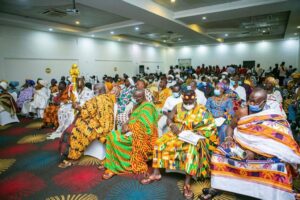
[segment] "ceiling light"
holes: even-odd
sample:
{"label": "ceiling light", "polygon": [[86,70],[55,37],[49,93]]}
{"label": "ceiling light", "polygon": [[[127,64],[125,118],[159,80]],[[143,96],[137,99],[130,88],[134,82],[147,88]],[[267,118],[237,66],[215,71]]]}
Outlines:
{"label": "ceiling light", "polygon": [[294,33],[294,35],[298,35],[298,33]]}
{"label": "ceiling light", "polygon": [[228,37],[228,34],[226,32],[225,37]]}
{"label": "ceiling light", "polygon": [[177,1],[175,0],[171,0],[171,3],[175,3]]}
{"label": "ceiling light", "polygon": [[95,35],[91,35],[91,37],[95,37]]}
{"label": "ceiling light", "polygon": [[51,28],[47,29],[50,31],[53,31],[53,29]]}
{"label": "ceiling light", "polygon": [[297,26],[298,29],[300,29],[300,26]]}
{"label": "ceiling light", "polygon": [[135,30],[138,31],[139,29],[139,27],[135,27]]}
{"label": "ceiling light", "polygon": [[265,30],[261,31],[264,33],[267,31]]}
{"label": "ceiling light", "polygon": [[79,25],[80,23],[80,21],[75,21],[75,24]]}
{"label": "ceiling light", "polygon": [[181,38],[178,38],[178,41],[181,41]]}
{"label": "ceiling light", "polygon": [[111,31],[110,34],[114,34],[114,31]]}
{"label": "ceiling light", "polygon": [[164,44],[166,41],[167,40],[163,40]]}
{"label": "ceiling light", "polygon": [[203,15],[202,20],[206,20],[207,18],[208,17],[204,16]]}

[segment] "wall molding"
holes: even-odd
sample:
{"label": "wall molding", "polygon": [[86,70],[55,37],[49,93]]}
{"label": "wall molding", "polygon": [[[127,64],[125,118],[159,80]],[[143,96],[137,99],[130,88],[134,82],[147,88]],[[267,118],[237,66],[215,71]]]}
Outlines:
{"label": "wall molding", "polygon": [[134,62],[131,60],[117,60],[103,59],[95,59],[95,61],[100,62],[98,61],[102,62],[100,61],[107,62]]}
{"label": "wall molding", "polygon": [[4,57],[4,60],[56,60],[60,61],[64,60],[69,61],[79,61],[79,59],[71,58],[30,58],[14,57]]}
{"label": "wall molding", "polygon": [[163,61],[139,61],[142,63],[163,63]]}

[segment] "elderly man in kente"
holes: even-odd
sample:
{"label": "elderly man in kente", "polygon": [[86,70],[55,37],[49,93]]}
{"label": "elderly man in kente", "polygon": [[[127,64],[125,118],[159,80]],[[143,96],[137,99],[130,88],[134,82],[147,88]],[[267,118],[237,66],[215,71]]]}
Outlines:
{"label": "elderly man in kente", "polygon": [[206,108],[211,112],[213,116],[217,120],[216,124],[218,128],[218,134],[220,141],[220,143],[224,142],[226,135],[226,130],[234,114],[233,105],[232,99],[225,95],[225,84],[221,82],[216,85],[216,86],[214,90],[214,96],[213,96],[209,98],[208,99],[206,103]]}
{"label": "elderly man in kente", "polygon": [[264,110],[267,99],[267,94],[265,90],[257,88],[249,96],[248,106],[239,109],[236,114],[227,130],[227,136],[224,143],[219,146],[212,158],[212,164],[211,189],[204,188],[200,199],[210,199],[219,194],[218,190],[222,190],[267,200],[290,200],[295,199],[292,188],[292,177],[295,171],[297,164],[300,164],[300,148],[294,139],[288,121],[276,110],[268,109]]}
{"label": "elderly man in kente", "polygon": [[21,112],[26,115],[31,114],[36,114],[36,117],[39,118],[43,118],[44,109],[47,107],[48,102],[50,94],[48,93],[50,93],[47,87],[47,83],[45,80],[39,79],[35,88],[35,90],[33,98],[31,101],[28,101],[24,102]]}
{"label": "elderly man in kente", "polygon": [[134,107],[129,119],[128,123],[124,124],[123,125],[121,130],[113,131],[107,136],[106,151],[106,158],[104,164],[104,166],[100,166],[100,168],[107,168],[103,176],[104,179],[108,179],[117,174],[124,173],[147,173],[148,169],[147,163],[146,163],[149,158],[149,156],[153,151],[153,146],[158,136],[157,127],[157,123],[158,117],[155,106],[151,102],[147,102],[145,98],[145,94],[144,90],[135,90],[133,94]]}
{"label": "elderly man in kente", "polygon": [[[166,133],[156,141],[153,153],[153,164],[154,172],[147,178],[141,180],[141,184],[149,184],[153,182],[158,181],[162,178],[160,173],[159,168],[164,168],[172,170],[180,170],[186,172],[186,177],[184,187],[184,196],[188,199],[192,199],[194,195],[191,189],[190,181],[191,177],[208,177],[210,174],[210,157],[213,150],[215,149],[219,142],[217,134],[217,129],[212,114],[203,105],[197,104],[196,95],[193,90],[185,90],[183,93],[183,103],[177,104],[173,109],[169,116],[167,123],[171,131]],[[186,142],[179,138],[179,134],[184,132],[188,132],[190,136],[195,135],[199,135],[203,138],[194,145],[193,143]]]}
{"label": "elderly man in kente", "polygon": [[8,123],[19,122],[18,118],[16,115],[18,109],[16,104],[13,98],[9,93],[7,90],[8,86],[8,83],[4,81],[1,81],[0,84],[0,125],[2,126],[8,124]]}
{"label": "elderly man in kente", "polygon": [[71,125],[71,124],[74,120],[75,116],[81,109],[85,102],[90,99],[94,96],[94,92],[85,86],[84,77],[80,77],[76,79],[76,90],[72,90],[74,91],[69,95],[69,101],[63,102],[61,102],[61,104],[58,109],[57,114],[59,125],[55,132],[52,133],[46,138],[51,139],[60,138],[64,130]]}
{"label": "elderly man in kente", "polygon": [[[118,126],[119,124],[118,128],[121,128],[123,124],[127,123],[132,112],[134,107],[134,104],[131,98],[131,101],[126,107],[125,111],[122,113],[118,114],[117,118]],[[145,94],[146,101],[151,102],[153,102],[153,98],[152,94],[148,88],[146,88],[147,86],[146,81],[143,79],[141,79],[136,82],[136,86],[135,88],[139,90],[144,90]]]}
{"label": "elderly man in kente", "polygon": [[60,82],[58,88],[59,91],[57,95],[54,97],[53,98],[52,102],[47,106],[44,112],[43,120],[43,124],[41,128],[51,127],[54,129],[56,129],[57,128],[59,124],[58,119],[58,111],[61,105],[72,101],[71,97],[68,95],[68,91],[65,82]]}
{"label": "elderly man in kente", "polygon": [[163,106],[167,98],[172,95],[172,91],[171,89],[166,87],[167,85],[167,79],[163,78],[162,80],[161,78],[159,85],[158,92],[154,94],[154,103],[159,113],[160,113]]}
{"label": "elderly man in kente", "polygon": [[77,161],[82,155],[87,147],[95,140],[99,140],[101,143],[105,143],[107,134],[113,130],[114,126],[114,105],[115,95],[110,94],[106,94],[106,89],[104,84],[99,83],[94,86],[95,96],[84,104],[81,109],[74,124],[70,125],[70,127],[66,130],[62,136],[60,145],[61,161],[62,161],[59,165],[59,167],[64,168],[68,167],[76,163]]}
{"label": "elderly man in kente", "polygon": [[33,98],[34,92],[34,88],[35,82],[32,80],[26,79],[25,84],[21,87],[20,91],[19,96],[16,103],[17,103],[18,108],[21,110],[23,106],[24,102],[29,101]]}

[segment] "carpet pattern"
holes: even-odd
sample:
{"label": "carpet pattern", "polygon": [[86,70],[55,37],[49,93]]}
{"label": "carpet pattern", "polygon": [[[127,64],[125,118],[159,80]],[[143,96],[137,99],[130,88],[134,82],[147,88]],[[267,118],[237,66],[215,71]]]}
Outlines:
{"label": "carpet pattern", "polygon": [[[109,180],[102,180],[103,171],[98,170],[97,167],[102,161],[89,156],[85,156],[80,159],[78,165],[63,169],[57,167],[59,158],[58,152],[59,140],[46,140],[46,134],[54,130],[48,129],[38,130],[41,125],[41,121],[24,118],[21,118],[21,123],[0,127],[0,200],[19,200],[23,199],[34,200],[124,200],[179,200],[184,199],[182,193],[184,176],[182,174],[170,173],[163,173],[163,177],[161,181],[149,185],[143,186],[139,182],[143,177],[142,175],[126,174],[115,176]],[[209,181],[193,183],[192,187],[195,194],[200,194],[203,187],[209,186]],[[217,198],[226,200],[237,199],[251,199],[251,198],[227,193]]]}

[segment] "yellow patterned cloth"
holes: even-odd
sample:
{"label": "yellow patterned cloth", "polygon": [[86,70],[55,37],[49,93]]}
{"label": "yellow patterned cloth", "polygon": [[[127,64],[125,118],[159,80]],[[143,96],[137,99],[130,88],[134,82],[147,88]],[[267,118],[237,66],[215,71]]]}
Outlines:
{"label": "yellow patterned cloth", "polygon": [[77,119],[76,118],[75,126],[72,130],[70,141],[70,147],[69,151],[68,158],[76,160],[80,157],[86,148],[93,140],[97,139],[101,142],[104,142],[107,135],[113,129],[114,121],[114,95],[108,94],[99,95],[89,100],[84,104],[80,113]]}
{"label": "yellow patterned cloth", "polygon": [[176,125],[182,130],[189,130],[201,135],[205,137],[205,140],[200,140],[196,146],[193,145],[178,139],[178,136],[171,132],[164,134],[161,138],[157,140],[154,148],[153,157],[153,168],[164,168],[174,170],[182,170],[189,174],[193,176],[201,177],[208,177],[210,174],[210,156],[215,149],[219,142],[217,134],[217,128],[213,117],[211,113],[207,111],[203,105],[198,105],[192,110],[188,111],[182,110],[182,104],[178,104],[176,108],[177,112],[173,120]]}
{"label": "yellow patterned cloth", "polygon": [[163,90],[159,92],[157,99],[160,103],[158,104],[156,104],[156,108],[159,110],[161,110],[164,105],[167,98],[172,95],[172,90],[170,88],[167,88],[163,89]]}

